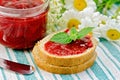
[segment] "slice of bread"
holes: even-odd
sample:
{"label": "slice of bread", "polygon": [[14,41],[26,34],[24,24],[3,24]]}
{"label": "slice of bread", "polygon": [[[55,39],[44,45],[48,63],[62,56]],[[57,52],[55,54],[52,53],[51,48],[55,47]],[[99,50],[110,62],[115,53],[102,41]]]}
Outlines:
{"label": "slice of bread", "polygon": [[33,53],[33,56],[36,64],[42,69],[52,73],[59,74],[69,74],[81,72],[87,69],[92,66],[96,58],[96,54],[97,56],[96,52],[94,52],[92,57],[90,59],[83,63],[79,65],[65,67],[53,65],[48,63],[42,59],[39,55],[39,53]]}
{"label": "slice of bread", "polygon": [[49,64],[59,66],[65,67],[66,65],[67,67],[70,66],[80,65],[87,61],[95,55],[93,54],[96,48],[97,44],[96,38],[95,40],[92,36],[91,38],[93,45],[93,47],[89,48],[84,52],[81,54],[73,55],[63,56],[59,56],[48,53],[44,48],[44,44],[51,39],[51,37],[55,34],[57,34],[56,33],[52,34],[51,34],[46,37],[43,39],[37,42],[32,51],[33,54],[39,54],[37,55]]}

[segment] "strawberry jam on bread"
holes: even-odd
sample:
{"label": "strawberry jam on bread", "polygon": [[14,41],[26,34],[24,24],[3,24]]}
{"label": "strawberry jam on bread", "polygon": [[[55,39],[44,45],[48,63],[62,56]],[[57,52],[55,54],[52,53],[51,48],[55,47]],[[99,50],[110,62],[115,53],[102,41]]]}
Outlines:
{"label": "strawberry jam on bread", "polygon": [[[51,38],[58,33],[60,32],[55,32],[57,33],[53,33],[47,36],[41,40],[37,42],[32,51],[33,55],[34,58],[36,63],[40,68],[50,72],[62,74],[68,74],[73,73],[80,72],[88,68],[93,64],[96,57],[95,48],[96,50],[97,43],[96,39],[89,35],[87,35],[83,37],[80,39],[73,40],[69,43],[65,44],[58,43],[53,41],[51,41]],[[66,72],[65,68],[69,70]],[[73,71],[68,71],[71,69]],[[59,71],[56,70],[59,69]]]}
{"label": "strawberry jam on bread", "polygon": [[72,43],[67,44],[63,44],[57,43],[50,41],[46,42],[45,45],[45,50],[51,54],[61,56],[65,56],[74,55],[81,54],[86,50],[89,48],[93,47],[93,44],[91,39],[90,38],[92,37],[89,36],[87,36],[81,39],[78,39],[74,41],[70,42]]}

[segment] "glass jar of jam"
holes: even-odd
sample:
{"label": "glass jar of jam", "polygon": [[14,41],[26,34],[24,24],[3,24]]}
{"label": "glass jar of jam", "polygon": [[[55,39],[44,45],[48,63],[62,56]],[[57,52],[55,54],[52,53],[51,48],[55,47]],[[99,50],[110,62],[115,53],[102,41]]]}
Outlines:
{"label": "glass jar of jam", "polygon": [[46,32],[47,15],[49,6],[49,0],[0,0],[0,43],[8,47],[15,49],[23,49],[32,48],[36,42],[37,41],[41,39],[45,36]]}

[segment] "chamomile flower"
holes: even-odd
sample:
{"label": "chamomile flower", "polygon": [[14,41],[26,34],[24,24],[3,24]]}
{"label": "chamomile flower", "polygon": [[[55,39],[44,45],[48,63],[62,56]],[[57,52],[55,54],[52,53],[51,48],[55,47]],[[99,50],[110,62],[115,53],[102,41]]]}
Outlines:
{"label": "chamomile flower", "polygon": [[74,27],[78,28],[78,25],[82,23],[81,22],[80,20],[82,15],[79,15],[78,12],[77,12],[73,10],[69,10],[65,12],[61,18],[60,23],[59,21],[59,26],[63,26],[69,28]]}
{"label": "chamomile flower", "polygon": [[100,34],[101,32],[101,37],[102,37],[110,41],[119,41],[120,39],[120,26],[119,28],[120,25],[116,25],[118,24],[114,25],[106,25],[106,27],[100,27],[99,30]]}
{"label": "chamomile flower", "polygon": [[96,9],[96,5],[94,1],[92,0],[65,0],[65,7],[68,9],[74,9],[78,11],[82,11],[87,8],[90,7],[94,9],[95,11]]}
{"label": "chamomile flower", "polygon": [[105,16],[107,15],[100,14],[100,12],[94,12],[92,16],[91,17],[94,23],[95,21],[98,27],[102,27],[100,26],[105,25],[111,21],[112,21],[111,17]]}

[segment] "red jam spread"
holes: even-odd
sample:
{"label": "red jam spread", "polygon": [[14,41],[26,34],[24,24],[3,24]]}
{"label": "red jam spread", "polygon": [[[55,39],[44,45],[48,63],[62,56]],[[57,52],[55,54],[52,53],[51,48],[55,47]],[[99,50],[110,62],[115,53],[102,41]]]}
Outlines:
{"label": "red jam spread", "polygon": [[90,36],[87,36],[83,38],[75,41],[70,42],[72,43],[66,44],[61,44],[50,41],[49,40],[46,44],[45,42],[45,50],[49,52],[51,54],[57,55],[60,56],[65,56],[72,55],[81,54],[86,50],[89,48],[91,48],[93,46],[92,42],[90,38]]}
{"label": "red jam spread", "polygon": [[[41,39],[45,36],[46,29],[46,25],[47,17],[48,7],[45,11],[35,16],[29,17],[19,18],[21,17],[14,17],[6,16],[2,14],[0,14],[0,43],[8,47],[14,48],[17,49],[23,49],[30,48],[34,46],[35,42]],[[16,1],[24,1],[26,0],[2,0],[4,1],[0,3],[0,6],[11,8],[20,9],[26,9],[34,7],[39,5],[43,3],[44,2],[34,2],[37,1],[44,1],[42,0],[34,0],[30,3],[28,5],[28,2],[19,2],[19,3]],[[15,1],[15,3],[12,3],[12,1]],[[25,1],[29,1],[30,0],[28,0]]]}

